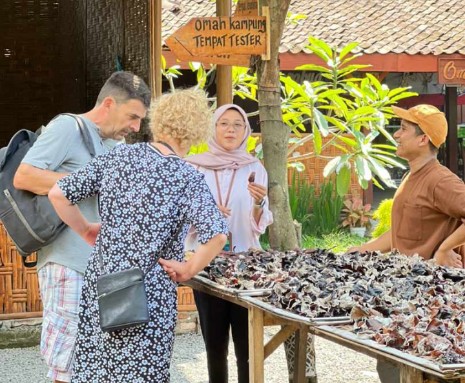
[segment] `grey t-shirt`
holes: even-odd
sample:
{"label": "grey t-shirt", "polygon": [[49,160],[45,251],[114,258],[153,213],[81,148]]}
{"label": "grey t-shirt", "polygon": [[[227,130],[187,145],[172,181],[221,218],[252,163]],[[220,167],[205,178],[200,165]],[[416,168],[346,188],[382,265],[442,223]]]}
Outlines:
{"label": "grey t-shirt", "polygon": [[[27,153],[22,162],[41,169],[70,173],[77,170],[87,164],[92,158],[80,132],[76,121],[72,116],[61,115],[48,124],[44,129],[33,146]],[[84,274],[92,248],[74,231],[67,227],[51,244],[44,247],[38,251],[38,261],[37,265],[39,269],[49,262],[59,263]],[[86,125],[97,155],[102,154],[118,144],[115,140],[104,140],[100,137],[98,128],[93,122],[80,115]],[[92,197],[78,204],[82,213],[90,222],[100,222],[96,198]]]}

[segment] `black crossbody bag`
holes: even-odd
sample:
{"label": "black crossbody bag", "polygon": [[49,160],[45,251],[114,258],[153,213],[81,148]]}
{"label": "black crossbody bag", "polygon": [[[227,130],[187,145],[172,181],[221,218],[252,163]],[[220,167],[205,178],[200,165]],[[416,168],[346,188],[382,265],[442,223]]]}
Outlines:
{"label": "black crossbody bag", "polygon": [[[130,269],[108,274],[101,275],[97,280],[97,286],[100,326],[103,332],[111,332],[144,324],[149,322],[149,313],[144,281],[145,276],[142,270],[138,266]],[[182,219],[181,224],[166,246],[160,251],[158,255],[147,271],[147,275],[157,263],[162,254],[165,254],[183,228]],[[103,272],[103,259],[100,246],[99,247],[99,262],[101,271]]]}

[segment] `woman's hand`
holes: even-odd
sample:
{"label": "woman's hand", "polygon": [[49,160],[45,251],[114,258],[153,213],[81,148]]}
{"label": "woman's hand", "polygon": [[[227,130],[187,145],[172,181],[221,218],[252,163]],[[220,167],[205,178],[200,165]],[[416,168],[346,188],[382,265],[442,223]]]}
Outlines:
{"label": "woman's hand", "polygon": [[159,262],[162,267],[171,279],[175,282],[183,282],[188,280],[192,278],[193,276],[190,271],[190,269],[187,262],[181,262],[173,260],[168,260],[160,258]]}
{"label": "woman's hand", "polygon": [[95,246],[96,239],[99,232],[101,228],[101,223],[90,223],[88,226],[86,231],[82,233],[82,237],[85,241],[87,243],[91,246]]}
{"label": "woman's hand", "polygon": [[263,201],[267,194],[267,189],[266,187],[259,184],[253,182],[249,182],[247,188],[251,196],[254,200],[254,203],[258,205]]}
{"label": "woman's hand", "polygon": [[183,282],[190,279],[206,267],[215,256],[219,253],[226,243],[227,238],[225,234],[217,234],[206,243],[199,246],[193,256],[186,262],[181,262],[173,260],[160,259],[159,262],[162,267],[172,280],[176,282]]}

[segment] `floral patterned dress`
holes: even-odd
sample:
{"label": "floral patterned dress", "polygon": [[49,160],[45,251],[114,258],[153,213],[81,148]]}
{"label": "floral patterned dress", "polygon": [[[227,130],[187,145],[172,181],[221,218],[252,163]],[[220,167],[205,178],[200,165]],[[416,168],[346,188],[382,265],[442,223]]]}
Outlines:
{"label": "floral patterned dress", "polygon": [[[171,280],[158,263],[150,270],[155,255],[162,250],[182,224],[181,230],[170,247],[162,256],[167,259],[183,260],[183,243],[190,225],[196,226],[201,243],[205,243],[219,233],[227,234],[228,229],[201,174],[176,156],[164,156],[148,143],[130,145],[120,145],[112,151],[95,159],[85,167],[59,181],[59,186],[67,198],[74,204],[92,195],[99,194],[102,227],[86,270],[80,305],[80,316],[72,382],[129,382],[133,383],[150,382],[169,382],[169,368],[174,339],[174,330],[177,316],[176,297],[176,283]],[[145,281],[150,317],[149,323],[128,329],[105,333],[100,330],[96,286],[97,279],[102,273],[99,262],[99,250],[103,258],[103,273],[110,273],[138,266],[146,273]]]}

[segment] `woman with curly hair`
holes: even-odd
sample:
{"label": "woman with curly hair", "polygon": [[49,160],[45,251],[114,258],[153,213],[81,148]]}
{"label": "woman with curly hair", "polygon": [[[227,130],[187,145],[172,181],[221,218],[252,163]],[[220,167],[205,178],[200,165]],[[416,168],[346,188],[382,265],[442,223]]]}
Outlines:
{"label": "woman with curly hair", "polygon": [[[181,159],[192,145],[205,141],[211,133],[211,115],[205,92],[192,90],[184,90],[164,95],[155,101],[150,113],[153,142],[128,145],[120,145],[110,152],[95,159],[85,167],[59,181],[48,195],[61,218],[90,244],[95,246],[86,270],[80,304],[80,320],[78,328],[77,345],[72,382],[129,382],[133,383],[152,382],[162,383],[169,382],[169,370],[177,312],[176,283],[187,280],[204,268],[223,247],[226,241],[227,225],[214,200],[202,175]],[[100,326],[96,284],[99,276],[124,270],[137,266],[143,271],[150,316],[149,322],[138,326],[111,332],[103,332]],[[99,195],[101,224],[88,222],[75,203],[93,195]],[[200,244],[195,256],[183,263],[185,237],[191,225],[196,227]],[[159,255],[163,258],[156,262]]]}

